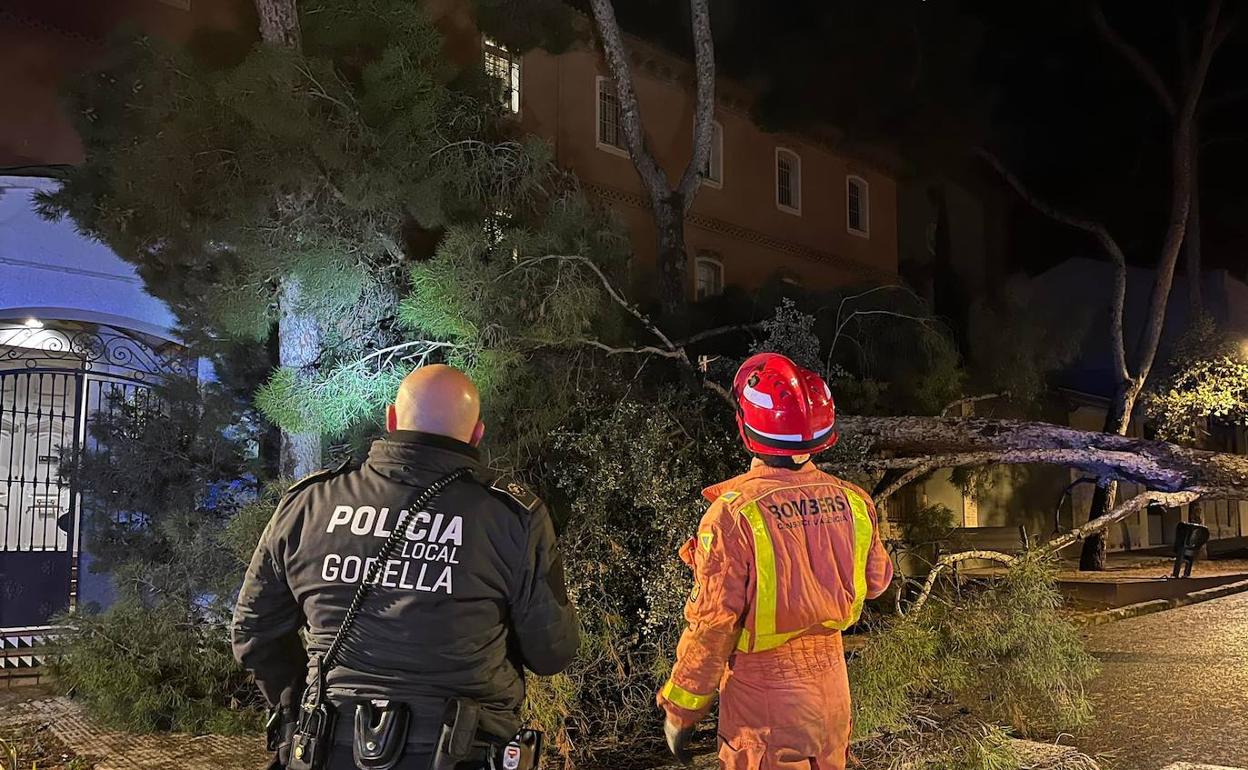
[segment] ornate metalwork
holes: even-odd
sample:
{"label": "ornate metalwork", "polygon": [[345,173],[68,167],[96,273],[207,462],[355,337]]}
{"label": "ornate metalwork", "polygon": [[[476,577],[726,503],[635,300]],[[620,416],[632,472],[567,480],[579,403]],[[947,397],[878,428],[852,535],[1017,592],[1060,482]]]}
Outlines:
{"label": "ornate metalwork", "polygon": [[78,368],[90,371],[105,365],[123,369],[127,375],[140,380],[151,378],[192,376],[195,372],[194,360],[181,345],[143,334],[106,325],[75,322],[49,322],[44,327],[0,322],[0,369],[8,361],[29,368],[35,368],[55,362],[74,362]]}

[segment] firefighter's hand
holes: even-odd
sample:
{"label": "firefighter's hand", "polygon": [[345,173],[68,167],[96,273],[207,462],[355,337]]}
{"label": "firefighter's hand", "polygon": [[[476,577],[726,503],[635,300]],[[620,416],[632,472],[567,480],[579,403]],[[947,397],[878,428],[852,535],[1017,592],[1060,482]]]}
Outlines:
{"label": "firefighter's hand", "polygon": [[692,765],[692,755],[689,750],[689,745],[693,732],[693,726],[684,726],[667,716],[664,722],[664,734],[668,748],[681,765]]}

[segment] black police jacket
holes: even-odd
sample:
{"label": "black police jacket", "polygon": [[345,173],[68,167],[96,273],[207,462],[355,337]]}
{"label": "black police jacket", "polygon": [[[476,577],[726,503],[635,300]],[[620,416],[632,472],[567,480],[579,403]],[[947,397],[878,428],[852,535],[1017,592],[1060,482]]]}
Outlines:
{"label": "black police jacket", "polygon": [[406,503],[437,478],[467,466],[474,474],[451,484],[422,511],[411,511],[399,551],[381,568],[376,587],[364,603],[328,681],[330,700],[339,703],[363,699],[392,699],[412,704],[414,743],[433,742],[448,697],[470,697],[482,705],[481,729],[507,738],[520,726],[518,713],[525,693],[523,666],[540,675],[557,674],[572,662],[580,641],[574,610],[567,598],[554,530],[545,504],[520,484],[496,477],[482,467],[476,448],[446,437],[401,430],[373,443],[363,467],[322,472],[296,484],[280,502],[253,555],[234,612],[232,635],[234,655],[252,673],[270,704],[294,705],[309,674],[298,632],[305,627],[308,651],[325,652],[343,621],[349,604],[383,542],[402,517]]}

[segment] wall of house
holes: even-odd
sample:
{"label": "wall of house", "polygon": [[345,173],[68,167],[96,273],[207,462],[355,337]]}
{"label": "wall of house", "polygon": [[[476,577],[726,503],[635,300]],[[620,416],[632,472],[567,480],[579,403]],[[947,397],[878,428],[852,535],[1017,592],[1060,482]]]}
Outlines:
{"label": "wall of house", "polygon": [[39,177],[0,176],[0,269],[4,277],[0,284],[0,317],[21,318],[32,316],[113,323],[149,333],[169,335],[175,321],[167,306],[147,294],[133,266],[124,262],[105,245],[82,237],[70,221],[49,222],[39,217],[33,207],[35,193],[56,189],[56,180]]}
{"label": "wall of house", "polygon": [[[835,154],[821,144],[796,135],[764,133],[741,108],[720,104],[715,113],[724,133],[722,186],[703,185],[696,196],[686,230],[691,262],[701,250],[714,253],[724,264],[725,282],[754,287],[779,271],[812,288],[886,280],[897,273],[897,189],[892,175],[877,166]],[[597,145],[597,79],[607,74],[595,50],[577,48],[557,56],[539,50],[523,56],[521,68],[521,126],[552,141],[560,164],[573,170],[590,191],[611,202],[629,227],[638,264],[643,271],[655,262],[654,228],[647,210],[643,188],[628,156],[617,148],[603,149]],[[691,157],[694,101],[690,88],[673,75],[667,79],[638,66],[633,74],[649,143],[673,184]],[[801,215],[782,211],[776,204],[776,148],[789,148],[801,157]],[[868,180],[870,201],[870,236],[849,233],[846,216],[846,176],[853,174]]]}

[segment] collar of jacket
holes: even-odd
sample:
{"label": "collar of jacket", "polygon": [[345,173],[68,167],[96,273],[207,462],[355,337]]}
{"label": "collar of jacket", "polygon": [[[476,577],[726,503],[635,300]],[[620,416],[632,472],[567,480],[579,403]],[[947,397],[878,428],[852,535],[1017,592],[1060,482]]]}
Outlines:
{"label": "collar of jacket", "polygon": [[469,444],[447,436],[410,430],[400,430],[389,433],[373,442],[370,448],[366,464],[381,475],[403,483],[413,483],[413,475],[421,472],[448,473],[459,468],[468,467],[475,471],[481,468],[480,451]]}
{"label": "collar of jacket", "polygon": [[821,475],[822,471],[818,469],[813,460],[807,462],[798,468],[785,468],[768,466],[756,457],[752,462],[749,470],[740,475],[705,488],[702,493],[706,500],[713,502],[726,492],[732,491],[744,483],[756,479],[774,479],[778,480],[799,478],[813,474]]}

